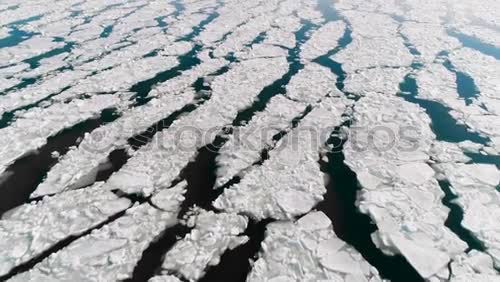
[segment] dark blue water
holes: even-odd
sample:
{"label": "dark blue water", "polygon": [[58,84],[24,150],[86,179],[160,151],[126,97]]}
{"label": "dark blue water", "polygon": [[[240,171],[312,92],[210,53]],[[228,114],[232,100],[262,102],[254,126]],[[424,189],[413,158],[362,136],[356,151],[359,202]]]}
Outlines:
{"label": "dark blue water", "polygon": [[[72,42],[66,42],[65,45],[59,48],[53,49],[44,53],[41,54],[27,59],[22,62],[24,62],[29,64],[31,69],[34,69],[40,66],[40,62],[41,60],[56,56],[64,53],[68,53],[72,50],[76,43]],[[56,41],[63,42],[63,38],[57,38],[53,41]]]}
{"label": "dark blue water", "polygon": [[462,72],[456,70],[455,68],[449,60],[444,60],[443,64],[449,71],[454,73],[456,77],[457,92],[460,97],[464,99],[466,105],[470,105],[473,101],[473,99],[477,98],[480,94],[480,93],[473,79],[468,75]]}
{"label": "dark blue water", "polygon": [[15,26],[22,25],[38,20],[42,18],[42,15],[36,15],[38,16],[34,16],[23,19],[9,23],[9,24],[6,25],[10,27]]}
{"label": "dark blue water", "polygon": [[109,37],[109,36],[113,30],[114,25],[110,25],[106,26],[103,30],[100,35],[100,38],[105,38]]}
{"label": "dark blue water", "polygon": [[157,20],[158,26],[159,27],[164,28],[168,26],[167,22],[165,22],[165,20],[167,16],[163,16],[155,18],[156,22]]}
{"label": "dark blue water", "polygon": [[15,46],[24,41],[30,38],[37,33],[24,31],[18,27],[19,26],[38,20],[43,16],[39,15],[38,16],[34,16],[24,19],[12,22],[6,25],[8,27],[11,29],[8,36],[0,39],[0,48],[10,47]]}
{"label": "dark blue water", "polygon": [[9,36],[0,39],[0,48],[10,47],[15,46],[28,39],[37,33],[29,32],[27,32],[17,28],[18,27],[12,27],[12,28],[9,32]]}

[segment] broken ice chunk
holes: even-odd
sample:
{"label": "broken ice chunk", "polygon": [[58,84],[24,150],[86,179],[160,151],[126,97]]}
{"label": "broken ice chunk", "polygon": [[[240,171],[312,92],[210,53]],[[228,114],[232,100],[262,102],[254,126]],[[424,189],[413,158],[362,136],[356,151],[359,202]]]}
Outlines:
{"label": "broken ice chunk", "polygon": [[228,249],[232,249],[246,242],[249,238],[240,234],[244,232],[248,222],[245,217],[234,214],[221,213],[217,214],[211,211],[197,210],[194,220],[195,227],[185,238],[177,242],[166,255],[162,268],[167,271],[178,273],[188,280],[192,281],[197,280],[204,275],[207,267],[219,264],[220,256]]}

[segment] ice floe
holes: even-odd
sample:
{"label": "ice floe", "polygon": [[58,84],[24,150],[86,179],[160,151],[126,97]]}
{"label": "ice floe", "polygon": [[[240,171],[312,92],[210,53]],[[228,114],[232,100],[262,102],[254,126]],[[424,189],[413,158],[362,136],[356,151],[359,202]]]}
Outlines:
{"label": "ice floe", "polygon": [[180,282],[182,281],[175,276],[173,275],[162,275],[160,276],[155,276],[149,280],[147,281],[152,282]]}
{"label": "ice floe", "polygon": [[181,76],[158,85],[151,92],[151,96],[155,97],[148,104],[125,111],[115,122],[104,125],[92,132],[85,135],[78,147],[71,150],[49,171],[46,178],[33,193],[32,197],[55,193],[68,189],[81,187],[93,182],[99,169],[99,165],[106,163],[109,153],[117,149],[126,147],[128,139],[143,132],[149,127],[187,105],[196,103],[194,90],[187,88],[197,79],[215,71],[226,63],[224,60],[211,60],[189,71],[184,72]]}
{"label": "ice floe", "polygon": [[25,204],[5,214],[0,221],[0,243],[1,247],[0,276],[5,275],[15,267],[35,258],[60,241],[72,236],[77,236],[96,226],[129,207],[131,202],[127,199],[119,198],[110,192],[102,190],[102,183],[98,183],[86,189],[73,191],[44,199],[37,202]]}
{"label": "ice floe", "polygon": [[425,112],[416,105],[409,103],[398,97],[372,93],[361,99],[355,104],[354,119],[351,129],[350,140],[344,150],[346,164],[357,174],[358,181],[363,189],[358,198],[359,209],[370,216],[379,229],[371,236],[377,246],[387,253],[402,254],[423,278],[430,278],[445,269],[452,256],[462,253],[466,247],[464,242],[443,225],[448,216],[448,209],[441,204],[443,193],[434,177],[435,171],[427,164],[434,136],[429,126],[430,121]]}
{"label": "ice floe", "polygon": [[313,208],[315,204],[322,200],[325,191],[322,173],[318,163],[321,149],[334,128],[342,123],[341,116],[346,107],[347,103],[343,98],[326,98],[302,120],[299,125],[279,141],[275,149],[269,152],[269,159],[261,165],[253,167],[240,182],[224,190],[223,194],[214,202],[214,207],[227,212],[243,213],[257,219],[271,218],[280,219],[292,218],[306,213]]}
{"label": "ice floe", "polygon": [[494,268],[493,262],[490,256],[480,252],[473,250],[468,253],[456,258],[450,265],[451,275],[449,279],[451,281],[477,281],[492,282],[498,280],[498,272]]}
{"label": "ice floe", "polygon": [[117,121],[105,125],[85,135],[78,147],[68,152],[49,172],[45,181],[40,184],[31,196],[34,197],[57,193],[67,189],[73,189],[83,187],[95,181],[100,165],[105,164],[108,160],[108,155],[114,150],[126,147],[128,139],[145,131],[150,126],[190,103],[193,103],[194,92],[189,90],[179,95],[174,95],[170,97],[151,101],[148,106],[135,108],[121,116]]}
{"label": "ice floe", "polygon": [[305,104],[300,103],[289,100],[281,96],[278,96],[270,100],[265,110],[255,115],[247,125],[237,128],[234,133],[230,136],[228,141],[220,150],[217,159],[218,166],[217,171],[218,176],[216,182],[216,187],[220,186],[224,184],[241,171],[250,166],[260,158],[261,151],[273,145],[273,136],[281,131],[288,130],[292,127],[291,122],[293,118],[298,117],[306,108]]}
{"label": "ice floe", "polygon": [[285,221],[272,223],[267,226],[265,238],[261,245],[259,257],[255,262],[247,280],[251,282],[256,281],[338,281],[381,281],[376,269],[368,264],[357,251],[337,237],[333,231],[331,222],[325,214],[316,211],[307,214],[295,222]]}
{"label": "ice floe", "polygon": [[196,281],[202,277],[205,273],[206,268],[218,264],[221,256],[226,250],[234,248],[244,243],[248,240],[247,236],[242,235],[246,228],[248,221],[244,216],[234,214],[218,213],[218,214],[211,211],[197,210],[196,214],[188,219],[188,224],[194,227],[191,232],[173,246],[166,254],[162,267],[162,271],[179,275],[190,281]]}
{"label": "ice floe", "polygon": [[[13,277],[11,281],[71,280],[86,281],[109,281],[124,280],[131,277],[133,271],[143,252],[153,240],[159,236],[165,229],[177,223],[177,215],[186,183],[182,182],[176,187],[160,191],[153,197],[152,201],[158,201],[164,204],[161,211],[147,203],[135,206],[127,210],[125,215],[86,236],[80,238],[58,252],[53,254],[30,270]],[[161,197],[156,200],[155,197]]]}
{"label": "ice floe", "polygon": [[326,54],[337,46],[337,42],[344,33],[346,26],[343,21],[336,21],[334,22],[330,22],[324,25],[313,33],[310,39],[301,47],[302,51],[301,56],[306,60],[312,60],[322,55]]}
{"label": "ice floe", "polygon": [[344,49],[338,52],[333,58],[337,61],[341,63],[346,72],[352,72],[356,70],[361,69],[380,66],[389,67],[410,66],[412,62],[413,57],[406,48],[402,39],[397,37],[362,38],[361,36],[358,36],[354,30],[353,35],[353,41]]}
{"label": "ice floe", "polygon": [[470,164],[447,163],[434,165],[441,174],[449,181],[452,187],[452,192],[458,196],[457,202],[464,211],[464,218],[461,223],[466,229],[471,231],[486,247],[486,252],[491,255],[496,265],[500,265],[500,230],[496,222],[500,215],[500,192],[498,188],[500,184],[500,171],[495,165],[487,164]]}
{"label": "ice floe", "polygon": [[360,70],[348,74],[344,82],[345,84],[344,90],[349,93],[353,93],[357,95],[362,96],[369,92],[388,93],[396,93],[399,89],[399,84],[410,69],[407,67],[398,67],[394,68],[388,67],[380,67],[376,67]]}
{"label": "ice floe", "polygon": [[341,93],[335,86],[336,80],[336,76],[327,68],[314,63],[309,63],[304,66],[304,69],[300,70],[290,81],[286,88],[285,96],[300,102],[312,104],[319,102],[324,97],[328,95],[333,96],[337,96]]}

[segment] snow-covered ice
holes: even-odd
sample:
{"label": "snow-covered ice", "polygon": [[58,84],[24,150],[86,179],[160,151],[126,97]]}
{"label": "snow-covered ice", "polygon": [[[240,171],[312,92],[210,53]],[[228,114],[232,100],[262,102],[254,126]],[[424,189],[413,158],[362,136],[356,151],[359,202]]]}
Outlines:
{"label": "snow-covered ice", "polygon": [[176,187],[160,191],[152,198],[159,197],[158,201],[163,204],[161,211],[147,203],[135,206],[127,210],[125,215],[86,236],[80,238],[58,252],[53,254],[38,264],[31,270],[13,277],[10,281],[39,281],[44,280],[75,281],[115,281],[130,278],[136,264],[141,258],[143,252],[153,240],[159,236],[165,229],[176,224],[178,210],[183,199],[182,195],[185,190],[185,183],[183,182]]}
{"label": "snow-covered ice", "polygon": [[312,104],[319,102],[324,97],[328,95],[333,96],[339,95],[339,91],[335,86],[336,80],[336,76],[328,69],[315,63],[309,63],[304,66],[304,69],[300,70],[295,76],[293,76],[286,88],[285,96],[297,101],[305,103]]}
{"label": "snow-covered ice", "polygon": [[320,152],[334,128],[342,123],[341,116],[348,104],[343,98],[333,97],[328,97],[316,106],[302,121],[299,125],[279,141],[275,149],[269,152],[269,159],[261,165],[253,167],[245,175],[241,182],[233,185],[229,188],[214,202],[214,206],[222,211],[243,213],[257,219],[271,218],[280,219],[292,218],[306,213],[312,209],[314,205],[322,200],[325,192],[323,177],[319,165]]}
{"label": "snow-covered ice", "polygon": [[162,267],[163,271],[177,274],[191,281],[196,281],[202,277],[205,273],[206,268],[218,264],[221,256],[226,250],[235,248],[248,240],[247,236],[242,235],[247,225],[248,221],[244,216],[233,214],[219,213],[215,213],[211,211],[197,210],[188,220],[188,224],[194,226],[190,233],[176,243],[166,254]]}
{"label": "snow-covered ice", "polygon": [[265,110],[257,114],[247,125],[237,128],[234,133],[230,136],[228,141],[220,150],[217,159],[218,166],[217,171],[218,176],[216,182],[216,187],[220,186],[224,184],[241,171],[250,166],[255,162],[259,160],[261,151],[275,144],[272,139],[274,135],[284,130],[290,130],[292,119],[300,115],[306,108],[305,104],[300,103],[289,100],[281,96],[278,96],[270,100]]}
{"label": "snow-covered ice", "polygon": [[361,212],[368,214],[379,228],[372,236],[375,243],[385,252],[403,255],[422,277],[429,278],[446,268],[451,257],[464,251],[466,246],[457,236],[444,226],[449,211],[441,202],[443,194],[434,176],[436,172],[427,164],[434,137],[429,125],[430,121],[424,111],[417,106],[395,96],[386,96],[382,94],[371,93],[360,99],[355,105],[353,116],[354,120],[349,142],[344,151],[346,164],[357,174],[358,181],[363,189],[358,199]]}
{"label": "snow-covered ice", "polygon": [[[0,185],[16,195],[1,194],[3,204],[13,197],[25,202],[4,214],[0,222],[0,277],[17,281],[106,281],[136,279],[173,282],[202,280],[205,273],[220,275],[217,265],[227,252],[231,254],[261,248],[258,254],[242,256],[252,262],[247,281],[379,281],[387,275],[397,275],[392,263],[399,261],[428,281],[498,281],[500,262],[500,235],[497,222],[500,215],[500,173],[498,161],[500,149],[499,49],[500,26],[498,1],[433,0],[419,1],[377,0],[246,0],[133,0],[63,0],[50,2],[12,0],[0,2],[0,175]],[[312,211],[331,186],[356,197],[355,202],[333,208],[355,207],[371,220],[376,232],[359,234],[376,245],[354,244],[358,238],[334,232],[331,221],[322,212]],[[336,185],[343,177],[328,179],[322,170],[325,162],[334,170],[351,168],[353,185]],[[209,179],[209,195],[220,195],[211,203],[197,203],[200,179]],[[35,167],[37,181],[10,178],[25,166]],[[400,255],[405,257],[372,262],[372,248],[379,248],[385,256]],[[335,137],[346,138],[342,153],[328,143],[335,128]],[[151,254],[159,239],[173,241],[163,253]],[[64,148],[57,143],[68,136],[83,136]],[[153,254],[157,272],[143,273]],[[343,212],[328,215],[334,223],[345,221]],[[267,224],[264,242],[253,230]],[[148,130],[146,140],[131,139]],[[206,153],[221,140],[222,147]],[[364,258],[380,268],[381,275]],[[328,190],[340,198],[346,194]],[[205,169],[190,171],[191,166]]]}
{"label": "snow-covered ice", "polygon": [[436,165],[437,170],[449,181],[452,187],[452,192],[458,196],[457,202],[464,211],[464,218],[461,223],[466,229],[471,231],[487,248],[486,252],[491,255],[496,265],[500,265],[500,230],[498,226],[497,221],[500,215],[500,193],[497,189],[500,184],[500,171],[495,165],[485,164],[471,164],[448,163]]}
{"label": "snow-covered ice", "polygon": [[105,221],[110,217],[130,207],[130,200],[123,198],[119,198],[109,191],[102,191],[102,182],[95,184],[87,189],[72,191],[44,199],[38,202],[25,204],[5,214],[0,221],[0,276],[5,275],[13,268],[36,257],[60,241],[71,236],[77,236]]}
{"label": "snow-covered ice", "polygon": [[332,229],[332,222],[321,212],[315,211],[307,214],[296,221],[282,221],[269,224],[266,229],[265,238],[262,243],[259,257],[255,262],[247,280],[251,282],[264,281],[321,281],[382,281],[378,275],[377,270],[368,264],[359,253],[336,236]]}

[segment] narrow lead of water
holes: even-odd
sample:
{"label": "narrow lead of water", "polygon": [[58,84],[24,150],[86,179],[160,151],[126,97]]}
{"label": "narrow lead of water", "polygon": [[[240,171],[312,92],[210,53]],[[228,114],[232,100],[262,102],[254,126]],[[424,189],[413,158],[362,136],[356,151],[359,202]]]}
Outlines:
{"label": "narrow lead of water", "polygon": [[485,55],[491,56],[500,61],[500,48],[490,44],[482,41],[475,37],[464,34],[453,30],[449,30],[447,34],[459,40],[462,45],[468,48],[470,48],[480,52]]}
{"label": "narrow lead of water", "polygon": [[[327,191],[322,202],[318,204],[316,208],[324,213],[331,219],[335,232],[339,238],[355,248],[369,263],[377,269],[382,277],[394,281],[424,281],[418,273],[407,261],[404,257],[399,255],[393,256],[386,255],[376,247],[371,238],[371,234],[378,229],[372,222],[369,216],[361,213],[356,205],[357,195],[360,188],[356,175],[344,162],[343,146],[346,141],[333,134],[326,143],[336,148],[326,154],[328,161],[324,161],[321,154],[319,164],[322,172],[329,176],[329,180],[326,186]],[[344,20],[347,26],[346,30],[338,42],[338,46],[326,54],[316,59],[315,62],[330,69],[337,77],[336,87],[348,97],[350,96],[344,90],[344,83],[346,76],[341,64],[335,61],[331,57],[352,42],[352,32],[348,22]],[[327,1],[319,0],[321,13],[325,19],[339,19],[337,12]],[[349,120],[343,126],[350,126]],[[337,128],[333,133],[338,132],[340,128]]]}
{"label": "narrow lead of water", "polygon": [[[309,22],[303,22],[303,26],[295,33],[296,44],[294,48],[288,50],[287,60],[289,64],[289,68],[286,74],[285,74],[279,79],[274,82],[270,85],[265,87],[257,96],[253,104],[245,110],[239,112],[237,116],[232,123],[233,126],[240,126],[251,120],[255,113],[264,110],[264,109],[271,98],[280,94],[285,94],[286,90],[285,87],[294,75],[298,73],[304,66],[300,61],[300,52],[302,44],[309,39],[310,34],[309,33],[315,26]],[[259,35],[257,39],[261,36]]]}
{"label": "narrow lead of water", "polygon": [[36,34],[36,33],[24,31],[16,27],[12,27],[12,30],[9,31],[9,35],[7,37],[1,38],[0,39],[0,48],[10,47],[15,46],[19,44],[24,41],[29,39]]}
{"label": "narrow lead of water", "polygon": [[438,102],[422,99],[418,97],[418,88],[416,80],[411,73],[404,77],[404,81],[399,85],[400,91],[399,96],[409,102],[414,103],[425,109],[431,120],[432,121],[431,126],[438,140],[443,141],[456,143],[468,140],[476,143],[485,144],[489,141],[489,139],[469,130],[465,125],[458,124],[454,118],[450,114],[450,109]]}
{"label": "narrow lead of water", "polygon": [[113,30],[114,25],[109,25],[105,27],[101,33],[99,37],[101,38],[105,38],[109,37],[109,36]]}
{"label": "narrow lead of water", "polygon": [[201,60],[196,57],[197,53],[202,49],[201,45],[195,45],[188,53],[179,57],[179,65],[173,68],[166,70],[155,75],[154,77],[137,83],[130,88],[130,92],[135,92],[134,98],[136,101],[135,106],[140,106],[145,104],[151,100],[151,97],[148,97],[149,92],[151,91],[152,87],[158,84],[166,81],[180,75],[182,71],[188,70],[201,63]]}
{"label": "narrow lead of water", "polygon": [[78,239],[91,234],[94,230],[98,230],[116,220],[124,215],[126,211],[122,211],[109,217],[107,220],[89,229],[82,233],[77,236],[71,236],[64,239],[59,242],[32,259],[18,266],[13,269],[7,274],[3,276],[0,276],[0,281],[6,281],[18,274],[28,271],[47,258],[51,255],[67,247]]}
{"label": "narrow lead of water", "polygon": [[[52,57],[65,53],[70,53],[73,48],[76,44],[73,42],[66,42],[66,44],[62,47],[51,50],[36,56],[30,58],[23,61],[24,62],[29,64],[31,69],[34,69],[40,66],[40,62],[42,59],[46,59]],[[53,41],[63,41],[62,37],[57,39]]]}
{"label": "narrow lead of water", "polygon": [[[443,62],[443,66],[449,71],[455,74],[456,78],[457,94],[465,101],[466,105],[472,104],[473,100],[478,97],[480,93],[472,77],[462,72],[456,70],[456,68],[452,65],[451,61],[447,59]],[[447,55],[447,53],[444,54]]]}
{"label": "narrow lead of water", "polygon": [[464,215],[462,208],[458,205],[455,201],[458,197],[453,193],[448,182],[444,181],[439,181],[440,186],[445,195],[442,199],[443,204],[450,209],[449,215],[445,222],[445,226],[449,228],[453,233],[457,234],[458,237],[468,245],[468,251],[473,249],[479,251],[484,252],[486,249],[483,243],[473,235],[470,231],[463,227],[461,223],[463,219]]}
{"label": "narrow lead of water", "polygon": [[215,266],[209,267],[205,275],[198,281],[201,282],[225,281],[238,282],[245,282],[248,274],[251,270],[250,259],[255,259],[257,254],[260,249],[262,241],[265,239],[265,233],[267,225],[274,220],[268,219],[257,222],[250,220],[244,234],[249,237],[249,241],[239,246],[232,250],[228,250],[221,256],[219,264]]}
{"label": "narrow lead of water", "polygon": [[[324,213],[331,219],[336,235],[345,242],[353,247],[373,266],[377,269],[382,277],[394,281],[424,281],[414,268],[407,262],[405,258],[399,255],[392,256],[386,255],[376,247],[371,238],[371,234],[378,229],[372,222],[369,216],[361,213],[356,205],[357,198],[357,194],[360,188],[356,175],[344,162],[345,158],[342,152],[345,141],[340,139],[333,134],[327,143],[334,146],[337,150],[326,153],[327,161],[320,160],[319,164],[322,172],[329,176],[329,181],[326,186],[327,193],[324,196],[324,200],[318,204],[316,208]],[[334,132],[338,132],[337,128]]]}
{"label": "narrow lead of water", "polygon": [[51,100],[51,98],[70,88],[69,86],[62,89],[58,92],[50,95],[31,104],[25,106],[19,107],[8,112],[4,112],[1,116],[0,121],[0,129],[4,128],[8,126],[15,120],[16,116],[16,112],[21,111],[29,110],[29,109],[40,106],[43,102]]}

